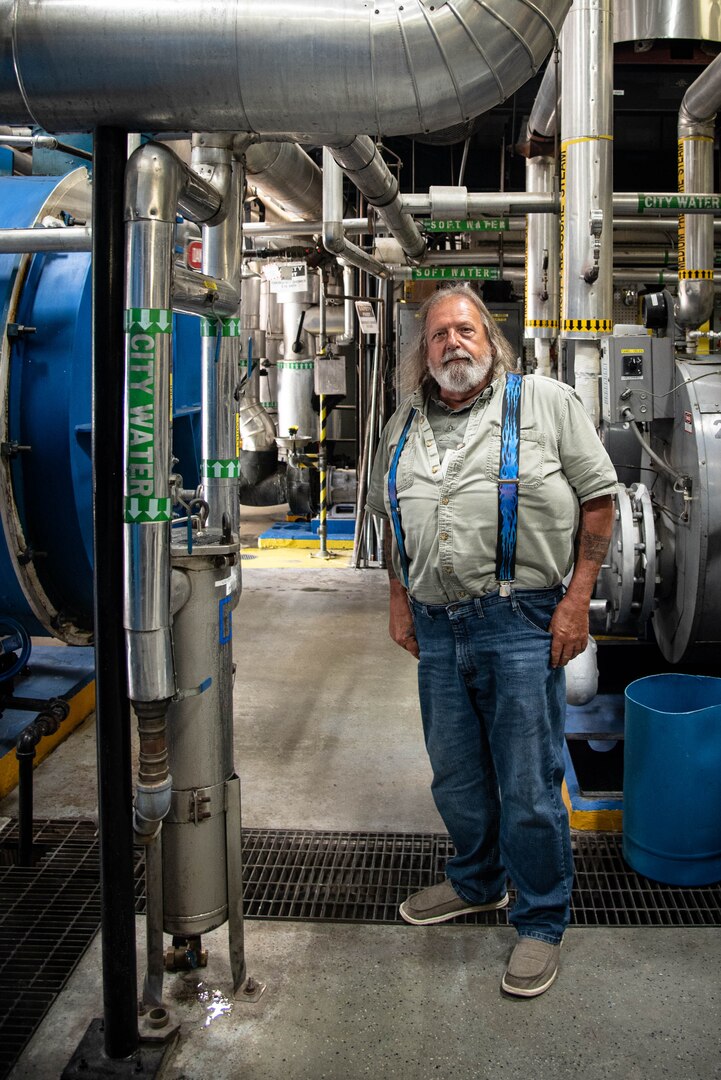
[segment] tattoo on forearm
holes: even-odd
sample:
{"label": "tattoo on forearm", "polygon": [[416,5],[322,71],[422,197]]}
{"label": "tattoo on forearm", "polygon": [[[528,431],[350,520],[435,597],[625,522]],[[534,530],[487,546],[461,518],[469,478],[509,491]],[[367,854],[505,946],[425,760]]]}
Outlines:
{"label": "tattoo on forearm", "polygon": [[604,535],[582,532],[580,536],[580,553],[581,557],[594,563],[600,566],[603,562],[609,547],[609,537]]}

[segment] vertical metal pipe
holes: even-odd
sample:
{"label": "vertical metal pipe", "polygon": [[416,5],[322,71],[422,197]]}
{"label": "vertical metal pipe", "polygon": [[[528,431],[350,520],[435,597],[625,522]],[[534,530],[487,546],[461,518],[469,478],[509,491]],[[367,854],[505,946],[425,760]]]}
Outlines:
{"label": "vertical metal pipe", "polygon": [[97,753],[102,900],[101,919],[105,1053],[110,1059],[128,1058],[138,1047],[130,724],[123,624],[123,417],[124,346],[123,331],[124,291],[124,251],[123,194],[126,157],[126,134],[118,129],[101,127],[95,131],[93,175],[92,344],[92,455],[94,506],[94,598]]}
{"label": "vertical metal pipe", "polygon": [[613,127],[613,14],[611,0],[575,0],[562,29],[561,42],[562,63],[561,228],[562,262],[561,335],[578,341],[575,354],[575,381],[577,390],[594,422],[598,423],[599,413],[600,337],[612,331],[613,280],[612,251],[613,198],[612,177]]}
{"label": "vertical metal pipe", "polygon": [[[529,214],[526,218],[526,269],[524,338],[529,339],[552,339],[557,337],[559,332],[559,241],[558,218],[553,214]],[[537,156],[526,160],[526,191],[537,191],[550,192],[554,191],[555,163],[553,157]]]}
{"label": "vertical metal pipe", "polygon": [[[240,305],[232,318],[203,318],[201,326],[202,386],[202,476],[205,499],[209,505],[208,526],[221,528],[225,519],[235,535],[239,530],[239,485],[238,404],[236,394],[239,379]],[[211,184],[223,193],[228,209],[224,219],[219,225],[203,226],[203,273],[227,280],[239,290],[241,245],[240,194],[243,168],[233,159],[228,138],[220,136],[202,135],[193,148],[193,164],[196,169],[212,169]]]}

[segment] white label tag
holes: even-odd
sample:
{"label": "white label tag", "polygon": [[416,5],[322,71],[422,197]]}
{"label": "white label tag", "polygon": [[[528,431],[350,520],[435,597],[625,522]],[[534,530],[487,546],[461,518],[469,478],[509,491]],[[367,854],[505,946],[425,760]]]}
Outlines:
{"label": "white label tag", "polygon": [[355,301],[355,307],[361,330],[365,334],[374,334],[378,332],[377,317],[372,304],[366,301]]}

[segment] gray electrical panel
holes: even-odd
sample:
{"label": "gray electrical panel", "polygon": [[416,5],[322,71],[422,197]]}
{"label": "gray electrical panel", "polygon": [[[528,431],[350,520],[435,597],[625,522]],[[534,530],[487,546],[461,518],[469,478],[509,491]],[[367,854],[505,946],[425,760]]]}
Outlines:
{"label": "gray electrical panel", "polygon": [[604,421],[609,424],[621,423],[629,419],[628,412],[639,422],[670,418],[674,416],[673,383],[675,368],[672,337],[652,337],[646,334],[636,336],[628,335],[610,336],[603,339],[601,352],[602,374],[602,408]]}

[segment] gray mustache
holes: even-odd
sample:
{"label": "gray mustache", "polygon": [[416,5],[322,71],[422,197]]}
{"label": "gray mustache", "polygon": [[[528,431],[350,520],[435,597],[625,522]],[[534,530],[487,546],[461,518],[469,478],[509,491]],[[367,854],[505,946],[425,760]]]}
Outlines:
{"label": "gray mustache", "polygon": [[461,359],[466,360],[471,363],[474,363],[474,359],[470,353],[459,347],[452,350],[448,350],[443,354],[442,361],[444,365],[454,360]]}

